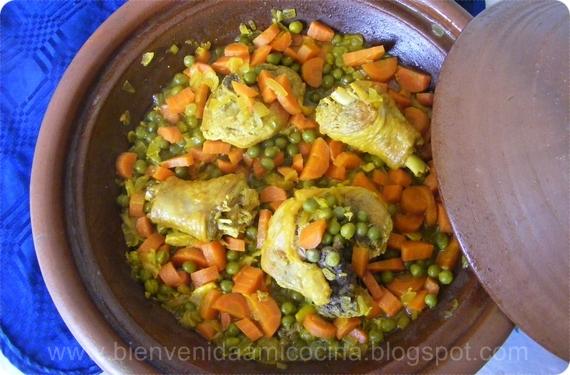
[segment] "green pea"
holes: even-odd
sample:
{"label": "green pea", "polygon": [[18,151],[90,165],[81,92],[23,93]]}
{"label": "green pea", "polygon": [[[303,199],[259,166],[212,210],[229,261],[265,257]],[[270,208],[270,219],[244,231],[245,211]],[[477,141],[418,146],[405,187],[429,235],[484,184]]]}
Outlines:
{"label": "green pea", "polygon": [[427,294],[424,300],[427,306],[431,309],[432,309],[437,305],[438,299],[437,301],[437,296],[433,294]]}
{"label": "green pea", "polygon": [[289,328],[293,326],[295,323],[295,317],[291,315],[285,315],[282,319],[281,323],[285,328]]}
{"label": "green pea", "polygon": [[296,312],[296,308],[294,304],[292,302],[286,301],[281,306],[281,310],[283,314],[288,315],[294,314]]}
{"label": "green pea", "polygon": [[296,72],[299,72],[300,68],[300,64],[296,63],[294,63],[289,67]]}
{"label": "green pea", "polygon": [[257,75],[255,71],[256,70],[250,70],[245,73],[244,72],[243,78],[246,84],[251,85],[255,84],[257,81]]}
{"label": "green pea", "polygon": [[300,293],[296,291],[291,290],[290,293],[291,298],[296,302],[299,302],[297,303],[304,301],[304,296]]}
{"label": "green pea", "polygon": [[233,323],[231,323],[228,327],[225,332],[225,335],[233,337],[239,335],[240,331],[238,327]]}
{"label": "green pea", "polygon": [[202,145],[204,141],[204,138],[200,136],[193,136],[191,139],[191,144],[196,147]]}
{"label": "green pea", "polygon": [[289,134],[289,142],[291,142],[293,144],[297,144],[301,142],[301,138],[302,138],[301,134],[297,131],[294,131]]}
{"label": "green pea", "polygon": [[335,58],[332,52],[327,52],[326,56],[325,57],[326,64],[330,65],[332,70],[332,68],[334,64]]}
{"label": "green pea", "polygon": [[173,82],[172,80],[173,85],[184,85],[188,83],[188,76],[182,73],[176,73],[173,78]]}
{"label": "green pea", "polygon": [[438,278],[439,274],[441,271],[441,270],[440,266],[436,264],[433,264],[428,267],[427,272],[428,276],[434,278]]}
{"label": "green pea", "polygon": [[344,63],[343,59],[340,55],[339,57],[335,57],[335,59],[334,63],[336,67],[341,68],[343,67]]}
{"label": "green pea", "polygon": [[182,91],[183,87],[181,85],[177,85],[172,87],[167,91],[167,97],[175,96],[176,95],[181,91]]}
{"label": "green pea", "polygon": [[285,149],[288,144],[289,143],[286,137],[282,136],[279,136],[275,138],[275,146],[279,148],[280,149]]}
{"label": "green pea", "polygon": [[332,244],[333,240],[333,235],[332,235],[329,233],[325,233],[322,240],[322,244],[327,245],[328,245]]}
{"label": "green pea", "polygon": [[380,274],[380,278],[383,284],[387,284],[394,280],[394,275],[392,271],[384,271]]}
{"label": "green pea", "polygon": [[333,213],[331,209],[327,207],[323,207],[318,209],[315,214],[318,219],[323,219],[327,220],[333,217]]}
{"label": "green pea", "polygon": [[348,240],[350,240],[354,235],[356,231],[356,228],[354,224],[352,223],[346,223],[341,227],[340,234],[342,237]]}
{"label": "green pea", "polygon": [[338,206],[336,207],[335,207],[333,211],[335,216],[338,220],[341,220],[345,218],[345,211],[343,207]]}
{"label": "green pea", "polygon": [[195,62],[195,57],[191,55],[188,55],[184,57],[183,62],[186,67],[191,67]]}
{"label": "green pea", "polygon": [[189,274],[190,274],[196,271],[197,270],[197,266],[192,262],[191,261],[187,261],[183,263],[182,268],[183,270]]}
{"label": "green pea", "polygon": [[400,329],[404,329],[408,326],[410,322],[410,318],[406,315],[404,314],[400,316],[397,321],[397,327]]}
{"label": "green pea", "polygon": [[372,344],[377,344],[383,341],[384,337],[383,336],[383,332],[377,329],[371,329],[369,333],[369,339]]}
{"label": "green pea", "polygon": [[357,221],[364,223],[368,222],[369,218],[369,216],[367,212],[363,210],[359,210],[356,215]]}
{"label": "green pea", "polygon": [[453,275],[451,271],[447,270],[443,270],[439,273],[438,278],[440,283],[444,285],[450,285],[453,280]]}
{"label": "green pea", "polygon": [[302,184],[301,184],[303,188],[309,188],[314,186],[315,185],[314,181],[310,180],[306,180],[308,181],[302,181]]}
{"label": "green pea", "polygon": [[340,79],[340,83],[344,85],[347,85],[354,81],[354,79],[351,74],[347,74],[341,77],[343,78]]}
{"label": "green pea", "polygon": [[228,262],[226,266],[226,272],[230,275],[234,275],[238,273],[240,268],[240,264],[234,261],[230,261],[232,262]]}
{"label": "green pea", "polygon": [[351,75],[355,72],[355,69],[354,68],[349,66],[344,66],[346,67],[342,67],[342,69],[346,74]]}
{"label": "green pea", "polygon": [[288,155],[292,157],[295,155],[299,153],[299,147],[295,144],[289,144],[286,150]]}
{"label": "green pea", "polygon": [[381,239],[381,234],[380,230],[375,226],[372,226],[372,227],[368,229],[368,233],[367,235],[370,241],[375,242]]}
{"label": "green pea", "polygon": [[288,27],[290,32],[294,34],[299,34],[302,32],[303,28],[304,27],[302,22],[297,20],[292,22],[291,22]]}
{"label": "green pea", "polygon": [[156,254],[156,259],[159,264],[164,264],[168,261],[169,257],[169,255],[168,251],[164,250],[159,250]]}
{"label": "green pea", "polygon": [[335,80],[333,76],[329,74],[327,74],[323,76],[322,84],[323,88],[328,89],[332,88],[335,82]]}
{"label": "green pea", "polygon": [[317,202],[314,198],[308,198],[303,204],[303,210],[306,212],[312,213],[316,211],[319,206]]}
{"label": "green pea", "polygon": [[329,194],[325,196],[325,199],[329,207],[332,207],[336,205],[337,204],[337,200],[335,196],[331,194]]}
{"label": "green pea", "polygon": [[233,261],[238,260],[240,256],[239,252],[233,250],[230,250],[226,253],[226,257],[228,261]]}
{"label": "green pea", "polygon": [[330,235],[335,235],[339,233],[341,228],[341,226],[336,219],[332,219],[328,226],[328,233],[332,234]]}
{"label": "green pea", "polygon": [[231,280],[225,279],[220,282],[220,286],[221,290],[225,293],[230,293],[232,290],[234,284]]}
{"label": "green pea", "polygon": [[117,197],[117,204],[122,207],[127,207],[129,204],[129,199],[127,195],[126,194],[122,194]]}
{"label": "green pea", "polygon": [[339,46],[335,46],[334,48],[333,46],[332,52],[335,57],[341,57],[347,52],[348,52],[347,48]]}
{"label": "green pea", "polygon": [[270,53],[267,57],[266,61],[271,64],[277,65],[280,63],[282,56],[282,54],[277,52],[273,52],[275,53]]}
{"label": "green pea", "polygon": [[321,98],[321,95],[317,92],[315,91],[310,94],[310,100],[314,102],[315,103],[319,102]]}
{"label": "green pea", "polygon": [[314,142],[316,138],[316,134],[314,130],[307,130],[302,133],[302,137],[304,141],[308,143],[312,143]]}
{"label": "green pea", "polygon": [[240,344],[240,339],[237,337],[228,337],[224,339],[224,346],[229,347],[234,347]]}
{"label": "green pea", "polygon": [[352,79],[356,81],[361,80],[365,78],[365,75],[360,71],[356,71],[352,73]]}
{"label": "green pea", "polygon": [[334,79],[339,80],[340,80],[344,73],[341,68],[336,68],[332,71],[332,75]]}
{"label": "green pea", "polygon": [[280,149],[275,146],[271,146],[273,147],[269,147],[264,150],[264,154],[266,157],[273,158],[278,154],[279,150]]}
{"label": "green pea", "polygon": [[304,329],[300,332],[300,338],[306,342],[311,342],[315,340],[315,338],[311,333]]}
{"label": "green pea", "polygon": [[308,262],[314,263],[318,262],[320,258],[320,251],[315,249],[310,249],[306,251],[306,258]]}
{"label": "green pea", "polygon": [[387,319],[383,319],[381,324],[381,328],[383,332],[389,332],[393,331],[396,327],[396,323],[393,319],[389,318],[385,318]]}
{"label": "green pea", "polygon": [[435,239],[436,244],[438,248],[438,249],[442,250],[446,248],[448,246],[449,242],[449,237],[444,233],[438,232]]}
{"label": "green pea", "polygon": [[356,224],[356,232],[357,236],[362,237],[366,236],[368,231],[368,225],[365,223],[360,222]]}
{"label": "green pea", "polygon": [[273,170],[275,166],[273,159],[272,159],[268,157],[263,157],[262,159],[261,157],[260,163],[264,169],[269,170]]}
{"label": "green pea", "polygon": [[199,122],[195,115],[191,115],[193,116],[186,116],[185,120],[187,125],[191,128],[193,129],[197,127]]}
{"label": "green pea", "polygon": [[270,139],[269,139],[267,140],[266,140],[261,144],[263,148],[266,148],[274,146],[275,144],[274,140]]}
{"label": "green pea", "polygon": [[328,253],[325,259],[325,263],[330,267],[335,267],[339,265],[341,260],[340,254],[338,252],[334,251]]}
{"label": "green pea", "polygon": [[281,64],[285,66],[289,66],[294,63],[294,59],[292,57],[288,56],[284,56],[281,61]]}
{"label": "green pea", "polygon": [[246,229],[246,233],[245,233],[247,238],[253,240],[257,238],[258,230],[255,226],[251,226]]}
{"label": "green pea", "polygon": [[409,270],[412,276],[415,277],[420,277],[424,276],[425,272],[425,268],[420,265],[416,263],[415,263],[411,265]]}
{"label": "green pea", "polygon": [[145,281],[144,284],[145,291],[151,295],[153,295],[157,293],[159,289],[159,284],[157,280],[155,279],[149,279]]}
{"label": "green pea", "polygon": [[257,145],[250,147],[247,151],[247,155],[251,158],[256,158],[260,155],[261,151],[259,146]]}

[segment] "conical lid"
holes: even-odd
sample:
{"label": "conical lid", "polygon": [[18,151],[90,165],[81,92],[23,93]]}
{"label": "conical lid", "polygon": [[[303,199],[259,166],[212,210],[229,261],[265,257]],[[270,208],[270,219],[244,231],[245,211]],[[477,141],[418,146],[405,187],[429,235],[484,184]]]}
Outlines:
{"label": "conical lid", "polygon": [[562,2],[530,0],[506,0],[483,12],[469,23],[455,43],[444,64],[436,91],[432,125],[434,161],[445,204],[458,237],[474,270],[487,291],[507,316],[537,341],[562,358],[569,359],[570,327],[570,238],[569,231],[570,161],[569,154],[570,20],[568,11]]}

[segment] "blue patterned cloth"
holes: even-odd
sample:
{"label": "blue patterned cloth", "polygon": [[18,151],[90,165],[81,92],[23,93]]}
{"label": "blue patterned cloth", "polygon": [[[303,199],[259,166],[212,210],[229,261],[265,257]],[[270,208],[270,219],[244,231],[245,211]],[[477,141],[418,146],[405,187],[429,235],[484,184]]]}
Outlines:
{"label": "blue patterned cloth", "polygon": [[[81,1],[15,0],[5,5],[1,12],[0,63],[0,208],[0,344],[3,354],[24,373],[59,374],[97,373],[101,371],[81,348],[68,330],[54,307],[41,276],[34,251],[30,224],[29,203],[29,191],[30,173],[35,143],[41,122],[49,101],[62,75],[74,56],[86,40],[104,20],[123,4],[125,0]],[[463,1],[466,8],[475,14],[484,8],[483,0]]]}

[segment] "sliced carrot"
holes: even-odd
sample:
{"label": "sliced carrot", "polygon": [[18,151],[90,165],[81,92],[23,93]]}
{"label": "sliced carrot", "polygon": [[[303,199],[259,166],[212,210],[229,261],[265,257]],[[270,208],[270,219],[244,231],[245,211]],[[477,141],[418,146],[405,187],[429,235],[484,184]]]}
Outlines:
{"label": "sliced carrot", "polygon": [[251,98],[255,97],[259,95],[259,92],[253,88],[245,84],[236,81],[232,81],[232,86],[236,94]]}
{"label": "sliced carrot", "polygon": [[405,266],[401,258],[392,258],[389,259],[378,261],[368,264],[368,270],[371,272],[396,271],[405,271]]}
{"label": "sliced carrot", "polygon": [[223,240],[226,245],[226,248],[230,250],[236,251],[240,251],[242,252],[246,250],[246,247],[245,240],[228,236],[224,236]]}
{"label": "sliced carrot", "polygon": [[423,197],[424,201],[426,202],[425,219],[425,224],[429,226],[435,225],[437,221],[437,207],[434,196],[431,190],[427,186],[418,186],[418,188]]}
{"label": "sliced carrot", "polygon": [[209,266],[211,267],[204,268],[194,272],[190,275],[195,288],[216,280],[219,278],[219,274],[217,266]]}
{"label": "sliced carrot", "polygon": [[327,220],[321,219],[313,222],[304,227],[301,231],[299,237],[299,244],[302,248],[307,249],[312,249],[317,247],[321,243],[322,239],[327,227]]}
{"label": "sliced carrot", "polygon": [[292,43],[292,36],[290,32],[286,31],[281,31],[275,38],[271,43],[271,46],[274,50],[282,52],[286,50]]}
{"label": "sliced carrot", "polygon": [[229,68],[228,63],[231,57],[227,56],[220,56],[217,60],[212,63],[211,66],[216,73],[226,75],[231,73],[230,69]]}
{"label": "sliced carrot", "polygon": [[290,167],[278,167],[277,169],[279,174],[280,174],[284,177],[286,181],[297,181],[298,179],[298,173],[294,168]]}
{"label": "sliced carrot", "polygon": [[401,249],[401,246],[406,239],[406,237],[400,234],[399,234],[392,232],[389,237],[387,244],[388,247],[395,249]]}
{"label": "sliced carrot", "polygon": [[300,176],[300,180],[306,181],[307,180],[311,180],[319,178],[323,176],[329,168],[330,152],[328,144],[323,138],[319,137],[313,142],[309,156],[306,164]]}
{"label": "sliced carrot", "polygon": [[272,337],[280,326],[282,315],[279,306],[273,298],[268,294],[264,294],[261,297],[259,293],[253,293],[246,296],[247,301],[253,317],[258,322],[266,337]]}
{"label": "sliced carrot", "polygon": [[380,45],[372,47],[351,52],[343,53],[343,59],[344,65],[353,67],[368,63],[378,59],[384,55],[385,51],[384,47]]}
{"label": "sliced carrot", "polygon": [[212,306],[215,309],[221,312],[225,312],[236,318],[242,319],[250,316],[250,311],[246,300],[241,294],[237,293],[229,293],[221,296],[215,300]]}
{"label": "sliced carrot", "polygon": [[303,325],[305,329],[314,336],[325,339],[331,339],[336,337],[336,332],[337,330],[335,325],[325,320],[315,313],[312,313],[307,315],[303,321]]}
{"label": "sliced carrot", "polygon": [[201,249],[188,247],[189,248],[184,248],[177,250],[171,259],[175,265],[180,266],[185,262],[191,262],[200,268],[207,267],[208,263]]}
{"label": "sliced carrot", "polygon": [[453,238],[445,249],[439,252],[436,259],[436,262],[441,268],[451,270],[455,267],[458,261],[461,254],[459,244],[457,239]]}
{"label": "sliced carrot", "polygon": [[223,294],[217,289],[212,289],[206,294],[202,300],[199,308],[200,316],[205,320],[211,320],[216,318],[218,314],[217,310],[213,308],[214,302]]}
{"label": "sliced carrot", "polygon": [[179,113],[176,112],[171,109],[168,105],[164,104],[160,108],[161,113],[165,120],[172,124],[176,124],[180,119]]}
{"label": "sliced carrot", "polygon": [[211,52],[208,50],[204,48],[199,48],[195,50],[196,60],[201,63],[206,63],[210,60],[211,56]]}
{"label": "sliced carrot", "polygon": [[170,177],[174,176],[174,172],[173,172],[169,169],[159,165],[160,166],[152,166],[151,169],[151,177],[159,181],[164,181]]}
{"label": "sliced carrot", "polygon": [[203,144],[202,152],[206,154],[227,154],[229,153],[231,149],[231,145],[222,141],[216,141],[206,140]]}
{"label": "sliced carrot", "polygon": [[303,43],[299,48],[296,53],[298,60],[302,63],[312,58],[319,56],[321,50],[314,42],[312,43]]}
{"label": "sliced carrot", "polygon": [[335,140],[331,140],[329,143],[330,154],[331,156],[331,160],[335,161],[336,157],[344,151],[345,145],[343,142]]}
{"label": "sliced carrot", "polygon": [[202,336],[209,341],[212,341],[221,330],[221,327],[219,322],[215,320],[208,320],[200,322],[196,326],[196,331]]}
{"label": "sliced carrot", "polygon": [[424,310],[426,306],[425,299],[428,293],[426,290],[422,290],[418,291],[414,298],[406,305],[407,309],[414,312],[420,312]]}
{"label": "sliced carrot", "polygon": [[287,95],[278,95],[276,92],[277,99],[281,105],[289,114],[294,115],[302,112],[301,107],[298,98],[294,95],[288,78],[285,74],[281,74],[275,79],[283,88],[287,93]]}
{"label": "sliced carrot", "polygon": [[234,164],[229,161],[223,160],[224,159],[219,159],[215,162],[222,173],[227,174],[235,172],[237,170],[239,166],[238,164]]}
{"label": "sliced carrot", "polygon": [[383,171],[376,169],[375,169],[372,174],[372,181],[376,184],[380,186],[390,185],[389,184],[390,181],[387,173]]}
{"label": "sliced carrot", "polygon": [[278,25],[274,23],[275,24],[272,24],[253,40],[253,44],[257,47],[259,48],[259,47],[267,45],[271,43],[279,33],[280,29]]}
{"label": "sliced carrot", "polygon": [[368,76],[373,80],[381,82],[386,82],[392,78],[396,71],[398,65],[398,61],[397,57],[390,57],[377,61],[363,64],[362,67]]}
{"label": "sliced carrot", "polygon": [[422,214],[426,211],[428,203],[426,200],[425,195],[421,186],[410,186],[403,190],[400,203],[403,210],[408,213],[417,214]]}
{"label": "sliced carrot", "polygon": [[307,36],[319,41],[324,42],[331,42],[335,34],[332,28],[323,23],[318,21],[311,22],[307,31]]}
{"label": "sliced carrot", "polygon": [[401,310],[403,306],[399,299],[395,296],[389,291],[386,291],[382,296],[378,302],[378,305],[383,312],[389,317],[391,317],[397,314]]}
{"label": "sliced carrot", "polygon": [[116,172],[120,177],[125,178],[130,178],[133,176],[134,166],[137,159],[137,154],[133,152],[123,152],[117,157],[116,162]]}
{"label": "sliced carrot", "polygon": [[358,168],[362,164],[362,160],[356,153],[345,151],[337,155],[334,161],[334,164],[341,167],[345,167],[347,169],[351,169]]}
{"label": "sliced carrot", "polygon": [[421,133],[425,133],[430,124],[430,120],[426,112],[418,108],[414,107],[409,107],[404,110],[404,115],[410,124],[417,130]]}
{"label": "sliced carrot", "polygon": [[204,109],[209,95],[209,90],[210,92],[209,86],[203,83],[201,83],[196,92],[195,102],[197,107],[196,114],[196,118],[200,119],[202,118]]}
{"label": "sliced carrot", "polygon": [[301,173],[303,170],[304,166],[304,162],[303,155],[301,154],[297,154],[293,156],[292,164],[292,168],[294,169],[299,173]]}
{"label": "sliced carrot", "polygon": [[190,151],[194,159],[204,163],[208,163],[213,161],[216,159],[216,155],[212,154],[208,154],[204,153],[201,149],[196,148],[192,148]]}
{"label": "sliced carrot", "polygon": [[396,81],[398,82],[401,87],[412,93],[420,92],[425,90],[429,87],[431,80],[431,76],[428,74],[414,70],[410,68],[399,66],[395,74]]}
{"label": "sliced carrot", "polygon": [[393,184],[397,184],[405,187],[410,185],[412,183],[412,179],[411,177],[405,170],[401,169],[394,169],[396,170],[392,170],[388,171],[388,176],[390,180]]}
{"label": "sliced carrot", "polygon": [[377,281],[373,275],[370,271],[366,271],[362,279],[363,282],[367,288],[370,294],[374,300],[379,300],[385,292],[384,288],[379,285]]}
{"label": "sliced carrot", "polygon": [[234,284],[232,292],[237,293],[246,294],[250,294],[261,288],[264,278],[264,274],[262,270],[258,268],[246,265],[240,269],[240,270],[233,278]]}
{"label": "sliced carrot", "polygon": [[408,97],[400,93],[390,89],[388,91],[388,95],[392,98],[399,108],[402,109],[411,105],[411,99]]}
{"label": "sliced carrot", "polygon": [[439,230],[440,232],[447,233],[452,233],[452,227],[449,218],[445,209],[443,205],[441,204],[437,204],[437,219]]}
{"label": "sliced carrot", "polygon": [[141,245],[140,244],[137,251],[141,253],[151,250],[157,250],[164,242],[164,237],[157,232],[155,232],[146,238]]}
{"label": "sliced carrot", "polygon": [[424,180],[423,184],[429,188],[434,194],[438,191],[438,184],[435,170],[432,168],[430,168],[430,172],[426,177]]}
{"label": "sliced carrot", "polygon": [[365,188],[369,190],[377,193],[378,192],[375,186],[361,170],[354,175],[352,183],[353,186],[357,186]]}
{"label": "sliced carrot", "polygon": [[225,56],[234,57],[241,57],[247,55],[249,55],[249,50],[248,46],[242,43],[229,43],[224,49],[224,54]]}
{"label": "sliced carrot", "polygon": [[254,342],[255,341],[264,336],[263,332],[248,318],[244,318],[236,322],[235,324],[246,336],[250,340]]}
{"label": "sliced carrot", "polygon": [[402,233],[409,233],[417,231],[421,226],[423,222],[424,218],[422,215],[407,214],[397,213],[394,218],[394,226],[396,230]]}
{"label": "sliced carrot", "polygon": [[255,176],[255,177],[259,178],[263,176],[267,173],[266,169],[262,166],[259,159],[254,159],[253,162],[253,172]]}
{"label": "sliced carrot", "polygon": [[381,315],[382,313],[382,311],[378,305],[378,303],[376,302],[374,303],[373,303],[370,309],[370,310],[366,316],[366,318],[371,319],[372,319]]}
{"label": "sliced carrot", "polygon": [[311,149],[312,145],[309,143],[303,141],[298,144],[300,153],[303,157],[305,157],[309,156]]}
{"label": "sliced carrot", "polygon": [[425,277],[414,277],[409,274],[404,274],[396,277],[389,283],[386,286],[389,290],[397,296],[400,297],[410,290],[415,292],[423,288],[425,281]]}
{"label": "sliced carrot", "polygon": [[161,280],[168,286],[175,288],[184,284],[188,281],[186,272],[179,273],[170,261],[162,266],[158,274]]}
{"label": "sliced carrot", "polygon": [[270,89],[270,88],[267,84],[267,79],[273,79],[273,76],[267,70],[262,70],[258,75],[258,84],[260,88],[262,96],[264,102],[269,104],[275,101],[277,97],[274,91]]}
{"label": "sliced carrot", "polygon": [[323,69],[325,61],[322,57],[313,57],[313,58],[306,60],[303,64],[301,70],[303,79],[310,87],[317,88],[321,86],[323,74]]}
{"label": "sliced carrot", "polygon": [[187,154],[172,158],[164,161],[160,163],[161,166],[167,168],[183,167],[187,167],[193,165],[194,163],[194,159],[191,153],[187,153]]}
{"label": "sliced carrot", "polygon": [[427,243],[419,241],[407,241],[402,244],[401,251],[401,257],[403,261],[412,261],[416,260],[427,259],[431,257],[433,253],[434,247],[432,244]]}
{"label": "sliced carrot", "polygon": [[250,63],[251,66],[254,67],[258,65],[266,62],[267,57],[270,53],[272,49],[273,48],[269,45],[265,45],[258,48],[253,52]]}
{"label": "sliced carrot", "polygon": [[336,338],[340,340],[347,335],[354,329],[360,326],[361,322],[360,318],[355,317],[349,318],[339,317],[334,320],[334,324],[336,328]]}
{"label": "sliced carrot", "polygon": [[141,217],[145,215],[144,210],[144,205],[145,201],[144,194],[142,193],[133,193],[130,197],[129,202],[129,206],[128,213],[129,211],[129,216],[134,217]]}
{"label": "sliced carrot", "polygon": [[293,115],[290,119],[290,123],[295,127],[300,130],[313,129],[318,127],[318,124],[313,120],[308,118],[301,113]]}
{"label": "sliced carrot", "polygon": [[225,267],[227,262],[226,257],[226,250],[219,241],[213,241],[208,243],[200,245],[200,247],[203,253],[205,258],[210,266],[216,266],[219,271],[223,271]]}
{"label": "sliced carrot", "polygon": [[137,218],[136,223],[136,229],[138,234],[143,237],[146,238],[151,235],[154,231],[154,229],[151,222],[146,215],[141,217]]}
{"label": "sliced carrot", "polygon": [[298,54],[293,48],[289,47],[283,51],[283,54],[287,56],[288,56],[297,61],[300,61],[299,55]]}
{"label": "sliced carrot", "polygon": [[261,203],[264,203],[278,201],[282,201],[287,199],[287,193],[284,189],[277,186],[270,185],[264,188],[260,193],[259,197]]}
{"label": "sliced carrot", "polygon": [[222,330],[225,331],[230,326],[232,318],[231,315],[222,312],[221,314],[220,312],[220,321]]}
{"label": "sliced carrot", "polygon": [[328,177],[339,181],[343,181],[346,180],[346,168],[344,167],[337,166],[333,164],[330,164],[329,168],[325,174]]}
{"label": "sliced carrot", "polygon": [[369,249],[366,247],[357,245],[353,247],[352,254],[352,266],[355,273],[360,277],[364,277],[368,265],[369,255]]}
{"label": "sliced carrot", "polygon": [[416,98],[420,104],[421,104],[428,107],[432,107],[433,104],[434,94],[430,92],[425,92],[427,93],[418,93],[416,94]]}
{"label": "sliced carrot", "polygon": [[183,89],[175,95],[166,98],[165,100],[170,110],[176,113],[180,113],[184,112],[186,106],[191,103],[195,101],[195,95],[193,91],[188,87]]}
{"label": "sliced carrot", "polygon": [[430,277],[427,277],[424,286],[425,290],[430,294],[432,294],[436,295],[439,293],[440,287],[437,281],[436,281]]}
{"label": "sliced carrot", "polygon": [[159,127],[157,131],[157,134],[167,141],[172,144],[175,144],[180,142],[184,140],[184,138],[180,130],[175,126],[168,126],[164,127]]}
{"label": "sliced carrot", "polygon": [[257,243],[257,248],[262,248],[264,242],[267,236],[267,232],[270,219],[272,215],[271,211],[262,208],[259,212],[258,226]]}

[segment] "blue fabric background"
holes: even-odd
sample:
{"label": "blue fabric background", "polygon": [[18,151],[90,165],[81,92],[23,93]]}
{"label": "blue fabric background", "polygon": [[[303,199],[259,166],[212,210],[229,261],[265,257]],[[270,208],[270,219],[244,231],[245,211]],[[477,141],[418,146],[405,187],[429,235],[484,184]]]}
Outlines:
{"label": "blue fabric background", "polygon": [[[54,307],[41,276],[34,251],[30,224],[29,203],[29,183],[34,147],[42,118],[55,88],[69,63],[85,41],[105,19],[123,4],[125,0],[80,1],[16,0],[5,5],[0,14],[1,25],[0,48],[0,205],[0,344],[2,352],[15,366],[25,373],[60,374],[97,373],[101,371],[81,348],[67,329]],[[474,15],[485,8],[483,0],[468,0],[460,3]]]}

